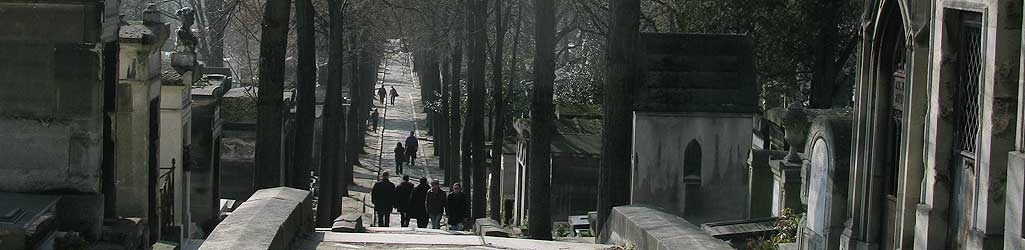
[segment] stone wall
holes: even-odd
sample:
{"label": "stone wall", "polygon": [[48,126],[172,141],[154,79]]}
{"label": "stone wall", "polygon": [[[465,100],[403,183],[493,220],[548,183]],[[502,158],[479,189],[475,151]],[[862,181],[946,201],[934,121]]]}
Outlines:
{"label": "stone wall", "polygon": [[261,250],[291,249],[292,243],[298,238],[313,231],[313,221],[312,196],[309,191],[283,187],[260,189],[217,226],[199,249],[203,250],[238,249]]}
{"label": "stone wall", "polygon": [[[742,114],[682,114],[674,115],[643,113],[635,113],[633,182],[632,199],[631,204],[645,204],[664,208],[671,213],[681,216],[695,223],[744,219],[748,218],[748,169],[746,160],[752,143],[752,116]],[[685,149],[692,142],[696,142],[700,150],[700,180],[699,187],[690,198],[685,197],[684,177]]]}
{"label": "stone wall", "polygon": [[[0,136],[0,158],[4,163],[0,170],[0,191],[21,192],[67,191],[83,193],[100,193],[101,166],[103,145],[104,58],[117,55],[105,54],[105,43],[115,41],[117,26],[117,7],[106,5],[101,1],[73,1],[60,5],[46,4],[54,1],[0,2],[0,22],[8,25],[0,25],[0,76],[0,86],[5,87],[0,93]],[[9,25],[13,23],[31,23],[34,25]]]}

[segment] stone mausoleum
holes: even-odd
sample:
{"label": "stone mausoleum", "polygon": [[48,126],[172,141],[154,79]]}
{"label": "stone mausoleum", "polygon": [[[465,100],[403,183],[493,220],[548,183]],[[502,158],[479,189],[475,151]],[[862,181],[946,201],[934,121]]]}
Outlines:
{"label": "stone mausoleum", "polygon": [[713,221],[748,219],[748,171],[746,159],[752,144],[753,116],[761,111],[757,103],[759,93],[754,75],[754,57],[750,37],[736,35],[642,33],[643,63],[643,79],[634,90],[634,114],[632,190],[631,204],[643,204],[662,208],[695,224]]}

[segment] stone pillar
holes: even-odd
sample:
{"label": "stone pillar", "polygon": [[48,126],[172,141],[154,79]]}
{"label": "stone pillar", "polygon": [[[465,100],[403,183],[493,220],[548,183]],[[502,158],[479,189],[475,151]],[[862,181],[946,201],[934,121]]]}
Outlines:
{"label": "stone pillar", "polygon": [[190,209],[190,186],[191,181],[189,170],[195,164],[189,153],[192,139],[191,132],[191,90],[193,83],[197,82],[201,76],[199,64],[196,60],[195,47],[197,41],[190,28],[194,21],[194,11],[187,7],[175,12],[182,24],[176,31],[178,38],[176,48],[176,52],[171,55],[171,65],[174,70],[164,71],[161,89],[160,114],[161,167],[171,169],[174,180],[174,224],[179,227],[182,242],[192,237],[192,227]]}
{"label": "stone pillar", "polygon": [[159,217],[155,206],[159,201],[156,190],[160,187],[151,176],[157,174],[156,164],[151,161],[157,151],[152,150],[151,130],[156,128],[160,121],[152,118],[151,104],[158,101],[160,94],[160,66],[162,59],[160,49],[168,36],[168,26],[162,20],[152,4],[144,13],[144,21],[130,21],[122,22],[119,34],[119,51],[118,82],[115,91],[115,105],[112,117],[115,157],[116,201],[115,218],[139,218],[141,223],[149,228],[151,240],[159,239]]}
{"label": "stone pillar", "polygon": [[1025,249],[1025,234],[1022,229],[1023,215],[1023,204],[1025,188],[1025,153],[1018,151],[1014,151],[1009,153],[1008,161],[1006,195],[1004,240],[1003,249]]}
{"label": "stone pillar", "polygon": [[773,207],[772,216],[781,216],[783,210],[788,208],[799,214],[803,209],[803,205],[800,198],[802,183],[802,179],[801,175],[802,167],[802,163],[794,163],[783,160],[773,160],[770,165],[774,176],[773,189]]}
{"label": "stone pillar", "polygon": [[771,165],[771,159],[778,159],[783,157],[786,152],[757,149],[752,149],[748,160],[749,170],[749,197],[748,201],[749,207],[749,218],[760,218],[771,217],[774,213],[772,209],[773,205],[773,185],[775,180]]}

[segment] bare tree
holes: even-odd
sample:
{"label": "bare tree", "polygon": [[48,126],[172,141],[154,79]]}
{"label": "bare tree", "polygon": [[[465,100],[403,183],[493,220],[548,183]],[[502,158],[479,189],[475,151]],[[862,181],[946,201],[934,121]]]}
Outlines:
{"label": "bare tree", "polygon": [[256,163],[255,174],[255,185],[257,189],[280,186],[282,181],[280,174],[283,165],[282,158],[283,92],[285,58],[290,10],[290,0],[266,0],[264,10],[263,28],[261,34],[260,58],[259,67],[259,81],[257,125]]}
{"label": "bare tree", "polygon": [[533,239],[552,240],[551,189],[551,136],[554,131],[554,107],[553,98],[555,74],[555,61],[554,54],[556,39],[555,31],[557,10],[554,1],[544,0],[534,0],[536,33],[534,66],[535,72],[535,80],[531,105],[530,135],[528,160],[529,164],[529,208],[528,215],[529,237]]}

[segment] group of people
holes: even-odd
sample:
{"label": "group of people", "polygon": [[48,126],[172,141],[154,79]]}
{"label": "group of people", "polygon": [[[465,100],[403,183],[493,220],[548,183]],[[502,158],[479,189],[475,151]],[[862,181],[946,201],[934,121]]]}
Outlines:
{"label": "group of people", "polygon": [[418,139],[415,134],[415,131],[411,131],[409,136],[405,140],[405,148],[402,143],[403,142],[398,142],[394,150],[394,155],[396,163],[396,171],[399,175],[403,173],[403,165],[407,163],[411,166],[415,166],[416,155],[418,150]]}
{"label": "group of people", "polygon": [[[380,112],[379,114],[378,108],[375,107],[369,117],[369,121],[372,125],[372,131],[376,132],[378,128],[379,120]],[[385,89],[383,85],[377,89],[377,94],[382,105],[385,105],[385,96],[389,94]],[[399,95],[396,89],[392,86],[390,90],[390,101],[391,105],[394,105],[395,99]]]}
{"label": "group of people", "polygon": [[399,96],[398,92],[397,91],[394,87],[395,86],[391,86],[390,90],[390,94],[389,92],[385,90],[384,86],[382,85],[381,87],[377,89],[377,94],[382,105],[386,105],[385,100],[386,102],[386,95],[390,96],[390,104],[394,106],[395,98]]}
{"label": "group of people", "polygon": [[441,219],[446,216],[449,230],[461,230],[468,213],[468,200],[459,183],[454,183],[451,187],[451,193],[447,193],[442,189],[439,180],[432,180],[429,186],[427,177],[420,177],[418,185],[414,186],[409,180],[409,175],[404,175],[400,184],[396,186],[390,181],[388,172],[383,172],[379,181],[375,183],[371,191],[372,199],[375,209],[377,227],[390,227],[390,215],[393,209],[398,210],[401,220],[401,227],[408,227],[411,219],[416,219],[417,228],[426,228],[429,222],[432,229],[440,229],[442,224]]}

